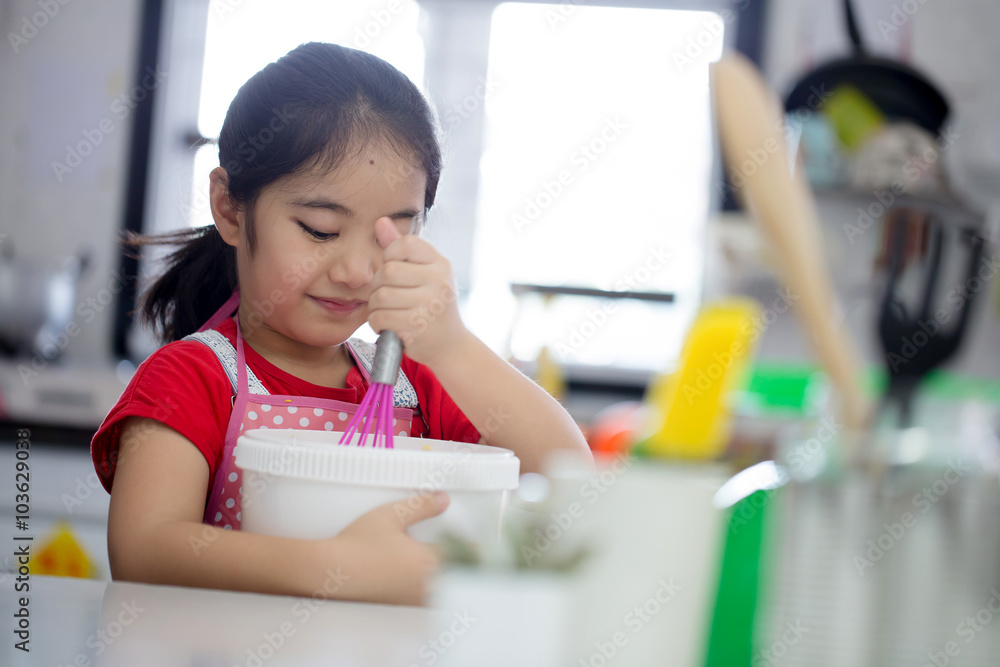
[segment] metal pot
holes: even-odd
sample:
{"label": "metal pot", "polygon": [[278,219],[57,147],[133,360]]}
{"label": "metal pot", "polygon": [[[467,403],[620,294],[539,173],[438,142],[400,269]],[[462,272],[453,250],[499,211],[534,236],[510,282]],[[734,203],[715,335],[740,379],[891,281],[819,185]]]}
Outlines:
{"label": "metal pot", "polygon": [[82,251],[61,261],[56,267],[16,256],[9,238],[0,245],[0,351],[7,355],[22,356],[37,355],[50,361],[61,355],[64,345],[58,345],[57,334],[65,331],[73,317],[75,304],[77,283],[89,266],[89,252]]}
{"label": "metal pot", "polygon": [[[997,476],[998,444],[991,428],[968,428],[972,424],[988,424],[988,420],[963,408],[956,419],[877,433],[869,465],[860,467],[842,465],[840,441],[798,437],[785,442],[783,458],[791,480],[774,494],[770,509],[769,569],[756,655],[770,660],[780,656],[783,667],[809,667],[913,665],[994,665],[1000,652],[1000,487]],[[939,415],[947,409],[940,405],[923,405]]]}

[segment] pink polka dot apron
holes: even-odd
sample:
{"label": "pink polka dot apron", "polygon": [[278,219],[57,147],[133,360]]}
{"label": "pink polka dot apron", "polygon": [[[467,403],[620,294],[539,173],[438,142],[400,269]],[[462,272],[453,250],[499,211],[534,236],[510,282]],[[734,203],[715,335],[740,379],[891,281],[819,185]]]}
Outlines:
{"label": "pink polka dot apron", "polygon": [[[235,348],[224,335],[213,329],[238,307],[239,295],[238,290],[197,332],[184,338],[204,343],[216,354],[233,387],[233,408],[226,432],[224,449],[220,464],[215,474],[202,523],[239,531],[241,524],[242,471],[235,465],[235,444],[243,430],[274,428],[312,430],[343,431],[360,405],[348,402],[300,396],[270,395],[263,384],[246,364],[243,341],[237,317],[237,344]],[[416,392],[401,369],[394,391],[394,430],[400,435],[410,435],[414,411],[418,408]],[[375,351],[374,345],[352,337],[346,344],[366,382],[370,384],[370,373]]]}

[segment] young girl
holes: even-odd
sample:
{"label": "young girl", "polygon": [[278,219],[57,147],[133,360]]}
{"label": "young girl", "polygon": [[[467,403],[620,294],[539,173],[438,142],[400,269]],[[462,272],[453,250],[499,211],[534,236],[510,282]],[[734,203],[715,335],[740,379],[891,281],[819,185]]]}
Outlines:
{"label": "young girl", "polygon": [[229,109],[219,138],[220,164],[210,175],[210,199],[215,225],[158,238],[132,240],[137,245],[168,242],[182,245],[169,257],[167,269],[143,297],[142,314],[169,342],[144,361],[92,440],[94,467],[111,496],[107,545],[114,579],[297,595],[420,604],[439,558],[435,549],[408,536],[406,526],[441,513],[448,504],[445,494],[422,494],[418,511],[400,511],[404,503],[385,505],[364,515],[333,538],[316,540],[278,538],[239,531],[240,471],[232,463],[232,448],[241,429],[262,427],[342,430],[365,394],[373,347],[350,337],[363,324],[398,333],[406,348],[394,398],[401,429],[413,436],[489,444],[514,450],[524,472],[538,470],[548,452],[560,447],[590,454],[579,429],[556,401],[491,351],[465,328],[459,317],[449,262],[413,231],[433,203],[442,165],[432,112],[418,89],[396,69],[370,54],[329,44],[313,43],[300,46],[254,75],[239,91]]}

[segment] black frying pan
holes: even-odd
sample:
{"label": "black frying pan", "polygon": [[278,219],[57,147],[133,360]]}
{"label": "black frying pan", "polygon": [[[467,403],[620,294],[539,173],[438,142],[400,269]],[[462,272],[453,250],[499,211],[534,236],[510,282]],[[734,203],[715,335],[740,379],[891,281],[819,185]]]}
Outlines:
{"label": "black frying pan", "polygon": [[913,68],[894,60],[867,55],[864,49],[851,4],[851,0],[844,0],[845,19],[854,51],[853,56],[830,62],[811,72],[796,85],[786,99],[785,108],[787,112],[803,109],[816,111],[816,94],[830,93],[843,83],[853,85],[872,101],[890,120],[908,120],[924,128],[934,135],[938,135],[949,112],[949,105],[940,91],[927,79]]}

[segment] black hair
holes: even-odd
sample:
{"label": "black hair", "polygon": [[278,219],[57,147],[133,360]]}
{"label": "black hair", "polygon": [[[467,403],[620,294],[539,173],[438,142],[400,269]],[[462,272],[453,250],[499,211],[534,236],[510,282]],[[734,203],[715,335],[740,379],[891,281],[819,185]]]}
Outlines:
{"label": "black hair", "polygon": [[[253,253],[255,241],[253,214],[255,203],[264,187],[303,168],[333,169],[344,161],[351,145],[360,148],[370,142],[380,142],[394,149],[405,161],[426,174],[425,211],[433,205],[440,176],[442,160],[434,114],[420,90],[395,67],[371,54],[333,44],[313,42],[302,44],[255,74],[241,87],[229,107],[218,139],[220,163],[227,173],[229,195],[234,205],[246,211],[248,246]],[[179,245],[166,259],[166,270],[142,296],[139,307],[141,321],[155,328],[164,342],[176,341],[195,330],[226,302],[237,285],[236,250],[223,241],[215,225],[154,236],[128,235],[124,243],[135,250],[146,245]]]}

